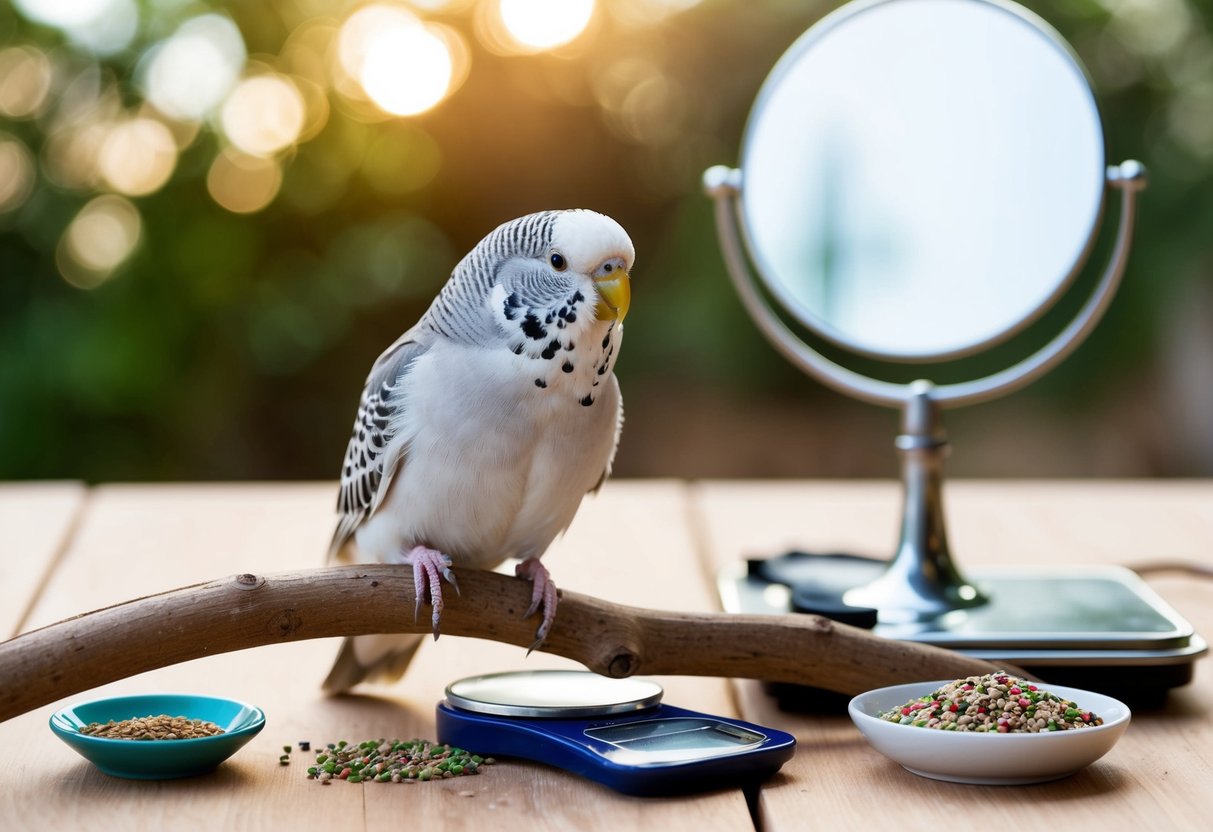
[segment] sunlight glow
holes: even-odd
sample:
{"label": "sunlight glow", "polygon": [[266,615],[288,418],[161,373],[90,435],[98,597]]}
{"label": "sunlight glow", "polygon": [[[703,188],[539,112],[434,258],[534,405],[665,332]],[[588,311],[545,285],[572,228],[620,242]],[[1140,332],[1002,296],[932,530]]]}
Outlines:
{"label": "sunlight glow", "polygon": [[467,5],[467,0],[409,0],[410,5],[416,8],[429,12],[453,12],[458,10],[462,6]]}
{"label": "sunlight glow", "polygon": [[106,183],[116,191],[133,196],[149,195],[165,184],[175,168],[177,160],[177,144],[171,132],[161,121],[143,117],[116,124],[108,133],[97,157],[98,171]]}
{"label": "sunlight glow", "polygon": [[221,103],[235,83],[245,63],[247,55],[240,31],[229,18],[215,14],[208,14],[190,20],[181,25],[171,37],[154,47],[143,59],[143,85],[147,99],[163,113],[171,118],[189,120],[201,119]]}
{"label": "sunlight glow", "polygon": [[376,38],[368,52],[361,76],[362,84],[373,101],[388,112],[397,115],[412,115],[428,110],[444,98],[451,82],[453,70],[450,54],[442,40],[423,27],[393,29]]}
{"label": "sunlight glow", "polygon": [[523,47],[536,50],[550,49],[569,43],[580,35],[587,27],[594,10],[594,0],[500,0],[500,17],[509,35]]}
{"label": "sunlight glow", "polygon": [[428,110],[444,99],[454,87],[456,69],[452,52],[440,29],[425,24],[404,8],[377,3],[356,11],[342,26],[338,39],[338,53],[341,67],[349,77],[356,80],[367,97],[383,110],[394,115],[414,115]]}
{"label": "sunlight glow", "polygon": [[247,78],[234,89],[222,108],[221,119],[223,130],[234,145],[245,152],[255,156],[270,156],[298,141],[304,126],[305,104],[299,89],[285,76],[268,74]]}
{"label": "sunlight glow", "polygon": [[262,210],[277,196],[282,183],[282,172],[277,160],[247,155],[233,148],[228,148],[215,158],[207,174],[207,189],[211,196],[220,206],[234,213],[246,214]]}
{"label": "sunlight glow", "polygon": [[0,116],[19,119],[36,115],[46,100],[50,89],[52,72],[50,62],[45,54],[33,46],[17,46],[0,50]]}
{"label": "sunlight glow", "polygon": [[630,26],[647,26],[659,24],[671,17],[698,5],[702,0],[614,0],[606,7],[614,18]]}
{"label": "sunlight glow", "polygon": [[96,120],[90,120],[78,125],[73,125],[71,129],[62,129],[50,134],[43,148],[44,168],[49,179],[62,187],[78,189],[90,189],[98,183],[97,161],[100,150],[108,134],[108,125]]}
{"label": "sunlight glow", "polygon": [[132,254],[141,236],[142,224],[138,210],[126,199],[113,195],[104,195],[95,198],[85,205],[72,221],[60,241],[56,254],[56,261],[62,275],[68,282],[80,288],[95,288],[111,276],[112,272]]}
{"label": "sunlight glow", "polygon": [[595,75],[592,84],[595,97],[603,110],[606,123],[613,133],[625,140],[637,144],[658,145],[676,142],[682,134],[686,113],[687,93],[661,66],[643,58],[624,58],[613,63]]}
{"label": "sunlight glow", "polygon": [[23,204],[31,192],[35,180],[33,156],[21,141],[4,133],[0,133],[0,214],[15,210]]}
{"label": "sunlight glow", "polygon": [[23,16],[32,21],[54,27],[61,31],[74,43],[98,55],[108,55],[120,51],[129,45],[137,32],[139,24],[139,11],[135,0],[20,0],[13,0],[13,4]]}

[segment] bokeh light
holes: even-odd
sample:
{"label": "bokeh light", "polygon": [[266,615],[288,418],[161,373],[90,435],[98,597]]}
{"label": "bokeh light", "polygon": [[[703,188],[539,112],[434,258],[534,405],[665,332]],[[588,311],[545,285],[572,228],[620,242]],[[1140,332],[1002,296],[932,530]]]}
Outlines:
{"label": "bokeh light", "polygon": [[142,220],[136,207],[123,197],[112,195],[101,195],[88,202],[74,218],[61,238],[56,253],[56,261],[62,276],[70,283],[80,288],[94,288],[111,277],[115,269],[129,258],[139,241],[142,231]]}
{"label": "bokeh light", "polygon": [[248,78],[238,84],[224,103],[221,114],[221,124],[228,139],[239,149],[254,156],[271,156],[298,141],[305,124],[305,104],[298,88],[290,79],[280,75],[267,74]]}
{"label": "bokeh light", "polygon": [[279,67],[297,78],[306,79],[318,85],[326,85],[330,82],[327,57],[337,37],[338,27],[336,23],[326,18],[317,18],[304,21],[290,32],[279,53]]}
{"label": "bokeh light", "polygon": [[584,32],[594,11],[594,0],[500,0],[499,11],[501,21],[511,39],[525,49],[544,50],[562,46],[574,40]]}
{"label": "bokeh light", "polygon": [[145,117],[137,117],[116,124],[109,130],[97,158],[98,172],[107,185],[118,192],[134,196],[150,194],[162,187],[172,174],[177,162],[177,144],[171,131],[160,121]]}
{"label": "bokeh light", "polygon": [[1102,4],[1113,13],[1108,25],[1109,32],[1135,51],[1143,54],[1162,56],[1177,50],[1194,27],[1195,22],[1193,10],[1185,0],[1103,0]]}
{"label": "bokeh light", "polygon": [[183,23],[170,38],[154,47],[145,56],[142,68],[142,84],[147,100],[170,118],[194,120],[204,117],[222,102],[236,82],[247,58],[247,53],[240,31],[229,18],[216,14],[206,14]]}
{"label": "bokeh light", "polygon": [[167,119],[163,113],[149,103],[143,102],[135,113],[136,117],[147,118],[157,121],[169,130],[179,152],[186,149],[196,140],[202,130],[202,123],[197,121],[185,121],[174,119]]}
{"label": "bokeh light", "polygon": [[96,64],[86,64],[73,74],[65,73],[65,79],[56,91],[57,96],[54,109],[48,114],[47,127],[52,132],[68,129],[75,129],[100,120],[116,118],[122,111],[122,101],[115,82],[111,75]]}
{"label": "bokeh light", "polygon": [[139,28],[139,11],[135,0],[13,0],[13,4],[23,16],[32,21],[54,27],[63,32],[71,42],[95,54],[110,55],[125,49],[132,41]]}
{"label": "bokeh light", "polygon": [[98,157],[109,133],[109,126],[99,121],[91,121],[56,131],[49,136],[43,148],[44,169],[49,180],[62,187],[82,190],[91,188],[99,182]]}
{"label": "bokeh light", "polygon": [[607,125],[619,137],[636,144],[660,144],[676,140],[681,134],[686,109],[683,90],[662,68],[648,59],[637,57],[625,57],[613,62],[592,78],[593,94],[603,111]]}
{"label": "bokeh light", "polygon": [[313,139],[321,132],[328,123],[330,116],[330,105],[326,87],[320,85],[307,78],[295,77],[290,80],[302,98],[304,121],[296,142],[301,143]]}
{"label": "bokeh light", "polygon": [[361,81],[371,99],[386,111],[396,115],[413,115],[429,109],[442,100],[449,88],[453,72],[451,57],[444,42],[428,30],[420,27],[390,29],[374,40],[362,68]]}
{"label": "bokeh light", "polygon": [[452,13],[461,10],[475,0],[409,0],[410,5],[418,9],[428,12],[437,12]]}
{"label": "bokeh light", "polygon": [[22,142],[14,137],[0,132],[0,214],[4,214],[20,207],[28,197],[33,187],[35,179],[34,163],[32,155]]}
{"label": "bokeh light", "polygon": [[64,30],[79,27],[93,22],[106,8],[109,0],[32,0],[13,0],[13,4],[22,15],[32,21]]}
{"label": "bokeh light", "polygon": [[[423,22],[406,9],[395,5],[375,4],[360,9],[346,20],[338,35],[337,54],[340,68],[348,78],[356,82],[364,95],[385,112],[394,115],[414,115],[428,110],[440,102],[458,85],[462,73],[451,45],[457,37],[447,29]],[[348,86],[339,88],[348,95],[350,91]]]}
{"label": "bokeh light", "polygon": [[231,212],[242,214],[252,213],[262,210],[272,202],[282,185],[282,171],[277,161],[272,158],[247,155],[234,148],[227,148],[214,159],[207,176],[207,190],[216,203]]}
{"label": "bokeh light", "polygon": [[43,52],[31,46],[16,46],[0,50],[0,115],[14,119],[22,119],[37,115],[45,102],[51,85],[52,76],[51,63]]}
{"label": "bokeh light", "polygon": [[612,0],[605,7],[613,17],[627,25],[635,27],[657,25],[667,18],[698,5],[702,0]]}

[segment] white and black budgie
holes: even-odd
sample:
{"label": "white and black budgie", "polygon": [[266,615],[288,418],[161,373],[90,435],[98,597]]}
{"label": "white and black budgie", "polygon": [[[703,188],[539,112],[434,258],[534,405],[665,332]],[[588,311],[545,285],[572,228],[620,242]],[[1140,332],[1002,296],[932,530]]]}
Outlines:
{"label": "white and black budgie", "polygon": [[[608,475],[621,429],[622,401],[614,370],[630,300],[630,276],[635,250],[625,230],[611,218],[588,210],[538,212],[503,224],[482,240],[458,265],[425,314],[376,360],[366,381],[344,463],[338,504],[339,518],[328,559],[412,564],[417,590],[417,614],[424,598],[431,602],[434,636],[438,635],[443,604],[443,579],[458,591],[452,568],[492,569],[509,558],[520,559],[515,573],[534,582],[530,615],[542,610],[536,645],[546,637],[556,613],[557,589],[539,558],[573,518],[585,493],[596,490]],[[420,643],[419,635],[395,634],[347,638],[323,687],[335,694],[367,679],[400,676]]]}

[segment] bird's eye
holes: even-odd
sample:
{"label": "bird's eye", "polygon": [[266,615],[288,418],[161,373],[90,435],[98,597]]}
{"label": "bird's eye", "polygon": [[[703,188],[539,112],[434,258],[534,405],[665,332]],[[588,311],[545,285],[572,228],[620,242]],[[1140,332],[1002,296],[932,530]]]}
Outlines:
{"label": "bird's eye", "polygon": [[564,257],[558,252],[553,252],[550,256],[550,264],[558,271],[564,271],[567,267],[567,263]]}

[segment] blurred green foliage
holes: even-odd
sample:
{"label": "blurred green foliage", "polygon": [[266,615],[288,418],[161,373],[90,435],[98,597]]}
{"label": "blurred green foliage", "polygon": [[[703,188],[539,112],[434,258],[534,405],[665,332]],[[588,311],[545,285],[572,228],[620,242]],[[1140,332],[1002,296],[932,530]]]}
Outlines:
{"label": "blurred green foliage", "polygon": [[[232,214],[208,195],[207,170],[227,142],[212,118],[184,146],[169,181],[149,195],[129,197],[142,218],[140,241],[130,258],[92,290],[62,280],[57,250],[74,216],[105,186],[63,187],[46,174],[52,116],[77,79],[114,89],[123,109],[140,107],[139,65],[146,49],[190,17],[216,10],[236,21],[253,62],[274,66],[292,32],[312,19],[341,19],[358,5],[337,0],[148,0],[139,4],[140,28],[127,47],[99,57],[0,1],[0,49],[28,43],[51,56],[56,69],[48,105],[35,117],[0,118],[0,134],[17,138],[40,163],[32,192],[18,208],[0,213],[0,478],[185,479],[335,477],[363,376],[376,355],[419,316],[460,256],[496,224],[533,210],[586,206],[613,215],[631,232],[638,252],[628,343],[619,370],[629,407],[628,431],[659,437],[721,402],[756,418],[737,422],[704,456],[727,453],[735,430],[762,430],[763,403],[804,409],[807,428],[878,446],[889,436],[844,437],[859,408],[805,380],[768,347],[745,317],[725,276],[700,175],[712,163],[734,163],[753,97],[775,61],[799,34],[837,4],[786,0],[708,0],[647,23],[608,13],[611,3],[599,2],[592,29],[570,49],[530,55],[498,55],[477,39],[475,1],[431,14],[462,36],[470,61],[466,80],[448,99],[418,116],[370,119],[328,89],[329,118],[319,133],[279,154],[283,179],[278,197],[258,213]],[[1213,318],[1209,229],[1213,227],[1213,4],[1191,0],[1056,0],[1027,3],[1065,34],[1089,69],[1104,113],[1110,160],[1141,158],[1151,169],[1135,250],[1121,295],[1100,330],[1072,359],[1016,399],[949,416],[956,434],[974,442],[994,425],[1032,410],[1044,431],[1083,433],[1128,393],[1147,397],[1140,413],[1112,416],[1132,450],[1129,474],[1213,473],[1213,426],[1198,436],[1204,398],[1183,395],[1185,386],[1213,389],[1213,355],[1194,355]],[[689,468],[655,441],[637,442],[646,458],[621,454],[619,473],[789,473],[760,467]],[[857,459],[829,466],[808,458],[796,473],[841,475],[873,472]],[[1175,310],[1201,305],[1210,315],[1189,317],[1187,334],[1174,331]],[[656,91],[616,106],[656,77]],[[1101,472],[1078,458],[1074,473]]]}

